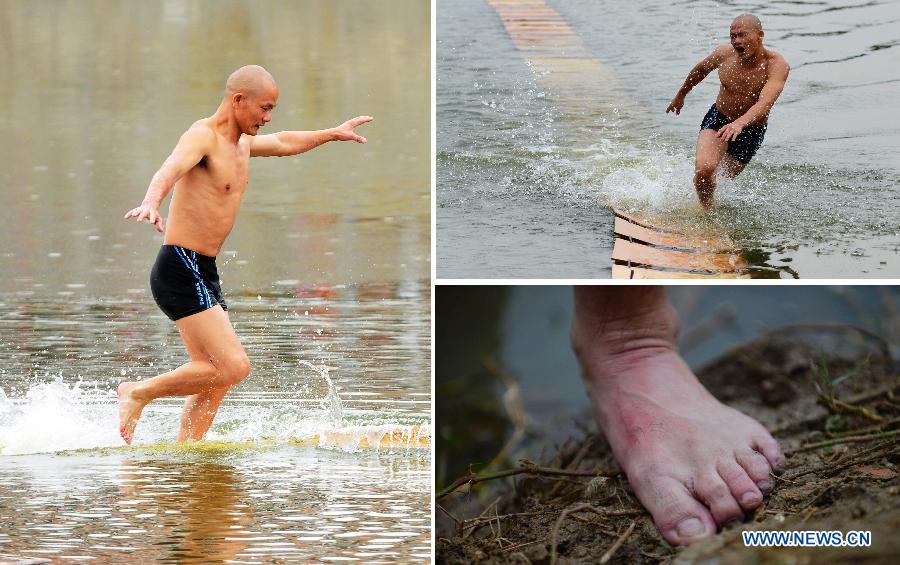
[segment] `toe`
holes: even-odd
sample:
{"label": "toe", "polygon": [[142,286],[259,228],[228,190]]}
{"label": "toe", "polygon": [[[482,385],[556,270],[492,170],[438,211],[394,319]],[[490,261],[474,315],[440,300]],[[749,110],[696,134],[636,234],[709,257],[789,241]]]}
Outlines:
{"label": "toe", "polygon": [[683,545],[691,543],[716,532],[716,524],[708,509],[696,499],[684,484],[672,478],[656,476],[643,481],[636,481],[632,483],[638,497],[652,515],[657,526],[667,541],[674,545]]}
{"label": "toe", "polygon": [[755,438],[754,445],[754,449],[762,454],[767,460],[772,470],[776,473],[780,472],[785,459],[784,455],[778,442],[767,433],[765,435]]}
{"label": "toe", "polygon": [[723,462],[718,465],[718,469],[719,475],[728,487],[733,497],[738,503],[744,511],[750,511],[758,507],[763,502],[763,495],[756,483],[748,474],[745,469],[734,460]]}
{"label": "toe", "polygon": [[716,473],[700,476],[695,482],[694,490],[700,500],[706,504],[717,524],[721,526],[744,518],[744,512],[721,477]]}
{"label": "toe", "polygon": [[737,461],[747,474],[765,495],[773,489],[773,482],[770,474],[772,470],[771,466],[767,458],[756,450],[748,448],[735,453],[735,457]]}

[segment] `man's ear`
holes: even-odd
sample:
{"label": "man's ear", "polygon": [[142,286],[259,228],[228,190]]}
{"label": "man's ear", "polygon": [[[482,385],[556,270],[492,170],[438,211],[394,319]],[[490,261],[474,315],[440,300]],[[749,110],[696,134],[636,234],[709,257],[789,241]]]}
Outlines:
{"label": "man's ear", "polygon": [[242,93],[238,92],[239,93],[235,93],[232,97],[232,105],[236,107],[244,98],[244,96]]}

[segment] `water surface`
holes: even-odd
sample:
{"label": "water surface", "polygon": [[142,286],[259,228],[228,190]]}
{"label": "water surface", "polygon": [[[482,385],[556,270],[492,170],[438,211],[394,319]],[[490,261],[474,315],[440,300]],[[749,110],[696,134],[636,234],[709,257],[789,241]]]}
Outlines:
{"label": "water surface", "polygon": [[[725,230],[769,276],[822,277],[896,277],[900,272],[900,104],[896,95],[900,79],[900,3],[894,1],[805,1],[758,4],[743,2],[592,2],[585,0],[549,0],[597,58],[611,70],[618,84],[568,93],[564,111],[552,91],[544,86],[512,43],[493,9],[482,0],[462,0],[437,6],[437,256],[439,277],[609,277],[613,218],[606,208],[608,203]],[[703,219],[692,186],[694,151],[700,121],[715,99],[719,83],[715,72],[689,94],[681,116],[665,115],[665,109],[692,66],[727,39],[730,20],[745,11],[759,15],[766,31],[765,45],[783,54],[793,66],[786,89],[772,112],[764,146],[739,179],[718,186],[716,213]]]}

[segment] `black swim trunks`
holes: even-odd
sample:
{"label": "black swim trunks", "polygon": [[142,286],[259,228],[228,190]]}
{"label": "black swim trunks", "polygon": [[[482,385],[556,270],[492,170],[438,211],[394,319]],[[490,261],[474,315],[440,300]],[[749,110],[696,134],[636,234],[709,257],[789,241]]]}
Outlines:
{"label": "black swim trunks", "polygon": [[162,245],[150,275],[150,287],[155,300],[162,311],[173,321],[201,312],[218,305],[227,311],[227,306],[222,296],[220,283],[214,257],[205,256],[185,248],[172,245]]}
{"label": "black swim trunks", "polygon": [[[749,163],[763,142],[767,125],[745,127],[735,140],[728,142],[727,153],[743,164]],[[716,131],[734,120],[719,112],[714,103],[703,119],[700,130],[709,129]]]}

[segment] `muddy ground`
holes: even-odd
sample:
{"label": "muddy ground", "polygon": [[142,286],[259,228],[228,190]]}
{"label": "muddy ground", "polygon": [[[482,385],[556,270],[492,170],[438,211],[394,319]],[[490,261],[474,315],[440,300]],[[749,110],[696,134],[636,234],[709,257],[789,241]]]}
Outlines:
{"label": "muddy ground", "polygon": [[[665,542],[632,492],[603,439],[589,424],[583,437],[573,438],[556,448],[553,455],[539,462],[511,463],[505,469],[524,467],[526,471],[511,477],[486,480],[475,485],[464,484],[446,497],[438,493],[437,563],[553,563],[601,562],[605,555],[608,563],[769,563],[816,563],[852,560],[873,563],[900,563],[900,382],[895,351],[879,337],[851,327],[793,327],[733,349],[696,373],[718,399],[762,421],[782,443],[788,460],[772,494],[744,523],[687,548],[674,548]],[[871,530],[871,548],[744,548],[740,532],[746,530]]]}

